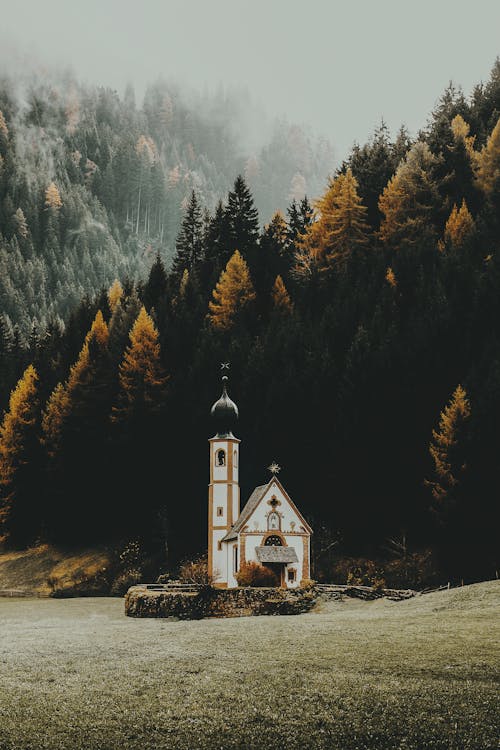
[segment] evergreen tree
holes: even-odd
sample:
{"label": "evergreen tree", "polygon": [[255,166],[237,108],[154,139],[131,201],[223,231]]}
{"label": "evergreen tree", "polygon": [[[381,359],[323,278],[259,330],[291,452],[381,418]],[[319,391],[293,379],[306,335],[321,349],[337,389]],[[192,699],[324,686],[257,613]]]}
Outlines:
{"label": "evergreen tree", "polygon": [[254,269],[255,286],[259,292],[268,293],[277,274],[282,273],[286,275],[289,270],[289,238],[287,225],[281,212],[276,212],[269,223],[264,228],[259,245],[258,261]]}
{"label": "evergreen tree", "polygon": [[242,176],[240,174],[235,181],[233,190],[229,192],[225,215],[227,222],[229,245],[226,249],[226,259],[232,255],[237,248],[244,259],[250,264],[255,258],[259,233],[259,224],[257,210],[254,205],[253,198]]}
{"label": "evergreen tree", "polygon": [[39,440],[40,414],[38,376],[31,364],[25,371],[10,397],[9,408],[4,417],[0,430],[0,483],[1,493],[0,522],[2,531],[13,545],[25,545],[34,541],[40,532],[41,514],[41,461]]}
{"label": "evergreen tree", "polygon": [[378,229],[382,218],[378,205],[379,196],[396,170],[400,160],[404,154],[399,147],[394,148],[389,139],[389,131],[387,125],[382,121],[381,125],[377,128],[371,140],[363,146],[355,145],[349,157],[340,170],[344,174],[349,168],[357,182],[359,195],[367,209],[366,214],[366,221],[374,229]]}
{"label": "evergreen tree", "polygon": [[212,293],[213,299],[209,304],[209,318],[211,326],[217,330],[224,331],[230,329],[239,315],[255,300],[255,294],[247,264],[237,249],[228,263]]}
{"label": "evergreen tree", "polygon": [[174,279],[179,282],[185,269],[190,272],[200,264],[203,259],[203,227],[201,207],[198,202],[195,191],[193,189],[191,197],[182,222],[181,229],[176,242],[176,254],[173,261],[172,272]]}
{"label": "evergreen tree", "polygon": [[289,240],[290,244],[296,243],[305,233],[307,229],[313,221],[314,212],[306,195],[298,204],[295,199],[287,209],[288,219]]}
{"label": "evergreen tree", "polygon": [[153,307],[156,309],[166,301],[167,287],[167,276],[164,265],[159,253],[157,253],[155,260],[151,268],[147,282],[142,295],[144,304],[149,311]]}

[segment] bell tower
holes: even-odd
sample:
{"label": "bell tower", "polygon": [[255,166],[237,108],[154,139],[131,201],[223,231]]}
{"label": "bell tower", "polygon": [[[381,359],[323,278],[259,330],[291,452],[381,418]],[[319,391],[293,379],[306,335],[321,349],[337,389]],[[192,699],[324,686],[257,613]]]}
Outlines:
{"label": "bell tower", "polygon": [[208,512],[208,563],[209,575],[213,576],[215,585],[222,587],[227,587],[230,561],[226,559],[228,554],[227,545],[222,545],[222,540],[239,517],[240,510],[239,469],[239,446],[240,440],[235,437],[232,431],[234,424],[238,418],[238,408],[228,395],[228,378],[225,374],[222,378],[222,396],[212,405],[211,414],[217,429],[215,436],[209,439],[210,452],[210,474]]}

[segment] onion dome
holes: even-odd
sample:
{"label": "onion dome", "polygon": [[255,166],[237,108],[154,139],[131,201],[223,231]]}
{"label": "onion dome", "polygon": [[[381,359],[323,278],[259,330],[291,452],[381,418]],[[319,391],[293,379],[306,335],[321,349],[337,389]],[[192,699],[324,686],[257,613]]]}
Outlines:
{"label": "onion dome", "polygon": [[222,376],[222,384],[223,388],[221,397],[213,404],[211,411],[211,416],[214,420],[216,425],[217,431],[216,437],[223,438],[234,437],[232,429],[237,419],[239,414],[237,406],[230,398],[227,392],[228,376]]}

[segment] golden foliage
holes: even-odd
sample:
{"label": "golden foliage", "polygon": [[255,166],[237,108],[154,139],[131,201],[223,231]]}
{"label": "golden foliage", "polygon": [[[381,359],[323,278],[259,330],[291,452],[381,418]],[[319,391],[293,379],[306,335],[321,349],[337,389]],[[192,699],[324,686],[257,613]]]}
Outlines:
{"label": "golden foliage", "polygon": [[140,135],[136,143],[136,152],[150,167],[154,164],[157,158],[157,151],[156,146],[153,140],[149,137],[144,135]]}
{"label": "golden foliage", "polygon": [[459,210],[455,204],[446,223],[444,234],[445,241],[449,242],[453,248],[460,248],[466,240],[475,230],[475,222],[467,207],[465,198]]}
{"label": "golden foliage", "polygon": [[[317,259],[318,265],[343,264],[347,260],[355,249],[366,246],[369,234],[369,228],[365,220],[367,210],[357,192],[358,184],[349,167],[345,174],[341,174],[330,182],[328,189],[320,199],[315,202],[315,220],[307,229],[301,243],[298,256],[308,253]],[[295,272],[300,276],[300,266],[307,269],[309,265],[303,257],[297,257]]]}
{"label": "golden foliage", "polygon": [[212,327],[219,330],[228,330],[232,325],[236,315],[255,299],[255,294],[248,267],[238,250],[236,250],[228,262],[218,281],[212,295],[214,300],[209,302],[209,319]]}
{"label": "golden foliage", "polygon": [[474,149],[475,136],[469,136],[470,128],[469,124],[468,124],[459,113],[453,119],[450,126],[454,137],[455,141],[463,141],[468,152],[472,156]]}
{"label": "golden foliage", "polygon": [[285,247],[288,240],[288,227],[285,219],[281,211],[277,210],[273,215],[270,222],[265,226],[265,233],[271,237],[279,247]]}
{"label": "golden foliage", "polygon": [[2,111],[0,109],[0,135],[2,135],[6,141],[9,135],[9,131]]}
{"label": "golden foliage", "polygon": [[396,276],[392,268],[393,267],[388,267],[386,271],[385,279],[391,287],[391,288],[396,289],[397,287],[397,281]]}
{"label": "golden foliage", "polygon": [[281,275],[278,275],[275,280],[272,291],[273,306],[275,310],[284,313],[290,313],[293,309],[293,305]]}
{"label": "golden foliage", "polygon": [[70,401],[67,388],[63,383],[59,383],[53,391],[46,404],[42,417],[42,440],[47,449],[48,454],[54,456],[60,446],[60,440],[64,421],[69,413]]}
{"label": "golden foliage", "polygon": [[97,346],[101,351],[107,347],[109,338],[109,332],[108,327],[103,317],[102,313],[99,309],[90,329],[87,334],[81,351],[77,360],[71,368],[67,386],[70,397],[73,391],[78,387],[82,385],[86,385],[92,376],[90,364],[91,363],[90,348],[92,344]]}
{"label": "golden foliage", "polygon": [[459,475],[466,467],[464,463],[457,465],[454,460],[457,446],[464,423],[470,418],[471,414],[470,404],[465,389],[459,384],[454,392],[450,401],[440,415],[439,426],[437,430],[433,430],[432,439],[429,450],[434,462],[434,470],[438,481],[425,483],[431,488],[434,499],[441,501],[446,499],[450,491],[459,481]]}
{"label": "golden foliage", "polygon": [[182,275],[179,285],[179,298],[182,299],[185,297],[186,292],[189,281],[189,272],[187,268],[185,268]]}
{"label": "golden foliage", "polygon": [[379,199],[379,208],[383,216],[380,228],[379,235],[382,241],[388,244],[399,245],[402,240],[409,242],[419,240],[422,232],[428,225],[428,219],[433,205],[436,205],[438,199],[437,190],[432,177],[432,168],[437,164],[438,160],[432,153],[426,143],[420,141],[415,143],[397,169],[395,174],[390,180]]}
{"label": "golden foliage", "polygon": [[113,408],[113,421],[117,421],[130,415],[136,410],[145,409],[149,411],[156,411],[161,405],[161,401],[168,379],[161,364],[159,335],[152,319],[148,314],[143,305],[129,335],[130,343],[125,352],[123,360],[119,368],[119,405]]}
{"label": "golden foliage", "polygon": [[500,117],[488,139],[486,144],[476,158],[477,169],[476,174],[477,182],[479,186],[484,193],[489,194],[500,185]]}
{"label": "golden foliage", "polygon": [[57,211],[62,207],[62,202],[59,191],[55,183],[51,182],[47,188],[45,194],[45,207],[53,209]]}
{"label": "golden foliage", "polygon": [[35,427],[38,417],[38,375],[33,365],[29,365],[24,372],[10,396],[8,410],[5,414],[0,429],[0,484],[5,487],[11,484],[17,468],[22,458],[22,453],[26,446],[26,439],[28,431]]}
{"label": "golden foliage", "polygon": [[107,349],[109,338],[108,327],[100,310],[99,310],[86,337],[78,358],[75,363],[71,366],[69,376],[66,384],[58,383],[48,400],[42,416],[42,436],[49,455],[54,455],[59,447],[64,423],[71,411],[73,406],[77,390],[88,385],[93,380],[93,372],[91,352],[91,347],[96,347],[98,352],[102,354]]}
{"label": "golden foliage", "polygon": [[113,283],[110,287],[108,291],[108,300],[110,309],[113,314],[120,303],[124,293],[123,288],[119,280],[115,279]]}

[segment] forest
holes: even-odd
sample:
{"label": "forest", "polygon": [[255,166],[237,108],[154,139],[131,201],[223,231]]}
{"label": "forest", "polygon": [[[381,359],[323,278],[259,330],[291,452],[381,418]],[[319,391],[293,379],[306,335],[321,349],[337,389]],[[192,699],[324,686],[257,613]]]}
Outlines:
{"label": "forest", "polygon": [[[275,459],[282,467],[280,478],[314,529],[315,575],[331,580],[343,559],[383,560],[395,555],[433,561],[439,580],[472,580],[498,577],[498,504],[500,484],[500,63],[497,59],[489,80],[466,95],[451,83],[414,139],[402,128],[393,139],[383,121],[366,144],[356,146],[315,194],[322,144],[309,144],[308,180],[295,164],[305,139],[267,146],[251,170],[232,158],[224,123],[211,130],[155,88],[147,93],[142,111],[104,91],[89,93],[69,85],[64,99],[36,89],[21,113],[6,84],[0,94],[0,373],[4,415],[0,433],[1,524],[5,544],[20,548],[44,540],[65,546],[136,543],[163,571],[206,548],[209,409],[220,394],[220,362],[230,362],[230,394],[240,408],[242,501],[267,478],[266,466]],[[55,161],[51,177],[36,166],[48,150]],[[222,199],[218,197],[230,168],[233,182]],[[184,172],[190,160],[199,167]]]}

